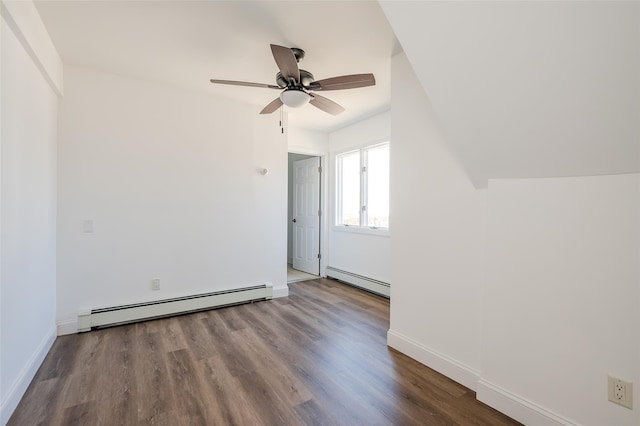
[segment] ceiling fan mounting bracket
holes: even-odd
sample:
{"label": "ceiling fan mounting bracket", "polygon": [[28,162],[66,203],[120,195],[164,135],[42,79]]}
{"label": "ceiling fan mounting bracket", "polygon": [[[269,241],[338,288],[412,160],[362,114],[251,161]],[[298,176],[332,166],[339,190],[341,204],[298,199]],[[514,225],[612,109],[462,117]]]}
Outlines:
{"label": "ceiling fan mounting bracket", "polygon": [[291,49],[294,55],[296,60],[298,63],[303,59],[305,55],[305,51],[299,48],[292,47]]}

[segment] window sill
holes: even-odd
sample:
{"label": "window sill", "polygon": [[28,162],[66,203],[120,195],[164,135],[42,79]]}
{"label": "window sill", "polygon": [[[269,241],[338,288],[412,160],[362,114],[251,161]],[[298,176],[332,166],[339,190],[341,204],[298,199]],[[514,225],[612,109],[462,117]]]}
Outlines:
{"label": "window sill", "polygon": [[342,232],[356,234],[369,235],[383,237],[387,237],[387,238],[391,236],[389,229],[378,229],[366,227],[352,226],[334,225],[333,230],[338,232]]}

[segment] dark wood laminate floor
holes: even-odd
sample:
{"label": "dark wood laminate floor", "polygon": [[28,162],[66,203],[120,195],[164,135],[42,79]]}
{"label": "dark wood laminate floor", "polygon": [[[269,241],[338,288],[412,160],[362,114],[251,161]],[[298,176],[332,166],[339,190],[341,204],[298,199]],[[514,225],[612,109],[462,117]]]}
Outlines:
{"label": "dark wood laminate floor", "polygon": [[166,425],[387,425],[514,425],[518,423],[477,401],[473,392],[386,346],[386,334],[389,324],[389,305],[388,300],[330,280],[320,279],[290,284],[290,297],[118,327],[58,338],[8,424],[12,425],[132,425],[143,424]]}

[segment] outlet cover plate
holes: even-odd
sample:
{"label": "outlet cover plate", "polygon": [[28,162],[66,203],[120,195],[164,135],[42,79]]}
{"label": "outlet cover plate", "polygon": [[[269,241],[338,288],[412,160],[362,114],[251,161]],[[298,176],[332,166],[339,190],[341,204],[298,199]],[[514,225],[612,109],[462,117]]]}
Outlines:
{"label": "outlet cover plate", "polygon": [[608,376],[608,399],[609,401],[620,405],[629,409],[632,409],[633,397],[633,393],[632,382],[626,381],[612,376]]}

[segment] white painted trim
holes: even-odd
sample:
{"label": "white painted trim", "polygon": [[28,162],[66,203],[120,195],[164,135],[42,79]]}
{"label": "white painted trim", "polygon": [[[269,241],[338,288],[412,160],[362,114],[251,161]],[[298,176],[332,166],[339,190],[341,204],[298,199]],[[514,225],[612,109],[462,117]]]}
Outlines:
{"label": "white painted trim", "polygon": [[57,335],[60,336],[78,333],[78,324],[76,319],[66,319],[68,320],[58,321],[57,324]]}
{"label": "white painted trim", "polygon": [[540,426],[555,426],[559,425],[570,426],[575,426],[577,424],[557,414],[500,387],[481,378],[478,383],[477,396],[478,400],[524,424]]}
{"label": "white painted trim", "polygon": [[350,285],[356,286],[383,296],[388,298],[390,295],[390,284],[377,280],[352,273],[329,266],[325,268],[326,277],[337,279]]}
{"label": "white painted trim", "polygon": [[388,228],[379,228],[375,229],[370,227],[358,226],[333,225],[333,231],[340,232],[351,233],[368,235],[380,237],[390,238],[391,234]]}
{"label": "white painted trim", "polygon": [[414,340],[390,329],[387,334],[387,345],[446,376],[472,390],[476,390],[480,374],[477,370],[469,366],[433,349],[429,348]]}
{"label": "white painted trim", "polygon": [[[389,136],[375,138],[345,147],[338,149],[332,149],[330,146],[330,154],[334,157],[346,153],[360,150],[364,148],[373,147],[377,145],[387,144],[391,144],[391,137]],[[357,124],[356,122],[352,124]]]}
{"label": "white painted trim", "polygon": [[45,335],[34,352],[21,370],[16,379],[7,392],[0,406],[0,424],[6,424],[18,405],[21,399],[42,363],[54,342],[56,338],[56,328],[54,324]]}
{"label": "white painted trim", "polygon": [[291,145],[289,145],[288,148],[288,153],[297,154],[309,155],[310,156],[324,157],[328,155],[328,152],[323,150],[313,149]]}
{"label": "white painted trim", "polygon": [[52,89],[59,97],[63,96],[63,63],[42,21],[33,1],[8,1],[2,0],[0,6],[1,14],[7,24],[21,44]]}
{"label": "white painted trim", "polygon": [[[301,154],[319,157],[322,170],[320,180],[320,209],[322,212],[320,223],[320,251],[321,255],[319,272],[321,277],[323,277],[322,272],[327,266],[326,262],[329,257],[329,219],[330,215],[328,214],[329,198],[330,191],[329,186],[330,182],[329,175],[329,169],[327,161],[329,157],[329,153],[321,150],[292,146],[288,146],[288,154]],[[289,265],[294,262],[288,260]],[[287,288],[287,296],[288,294],[288,286]]]}
{"label": "white painted trim", "polygon": [[287,284],[284,284],[286,285],[275,287],[273,287],[273,289],[272,298],[287,297],[289,294],[289,288]]}

